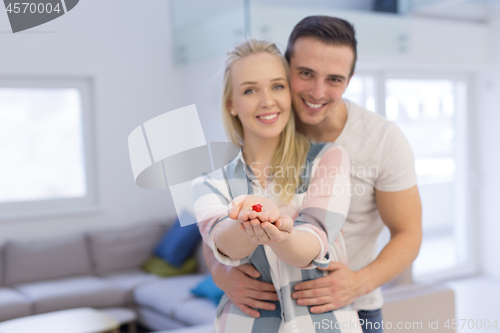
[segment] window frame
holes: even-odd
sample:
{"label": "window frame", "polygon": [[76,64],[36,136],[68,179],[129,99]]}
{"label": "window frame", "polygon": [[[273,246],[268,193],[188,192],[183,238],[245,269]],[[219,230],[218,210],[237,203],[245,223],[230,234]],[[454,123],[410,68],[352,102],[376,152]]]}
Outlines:
{"label": "window frame", "polygon": [[82,140],[84,147],[84,165],[86,185],[87,192],[85,196],[74,198],[69,198],[7,202],[0,202],[0,223],[4,223],[21,219],[29,219],[44,218],[52,216],[69,215],[78,215],[100,211],[98,196],[96,164],[94,140],[93,109],[94,109],[93,98],[93,81],[89,78],[32,78],[8,77],[2,76],[0,79],[0,88],[60,88],[62,89],[67,88],[76,89],[80,92],[82,105],[81,106]]}

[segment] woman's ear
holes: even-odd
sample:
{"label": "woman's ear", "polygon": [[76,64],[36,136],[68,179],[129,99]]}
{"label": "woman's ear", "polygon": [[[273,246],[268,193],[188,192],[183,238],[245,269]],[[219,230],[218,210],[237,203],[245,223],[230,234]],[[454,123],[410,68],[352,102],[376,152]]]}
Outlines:
{"label": "woman's ear", "polygon": [[236,111],[234,109],[232,101],[230,99],[226,101],[226,106],[229,111],[230,111],[231,115],[235,116],[236,115]]}

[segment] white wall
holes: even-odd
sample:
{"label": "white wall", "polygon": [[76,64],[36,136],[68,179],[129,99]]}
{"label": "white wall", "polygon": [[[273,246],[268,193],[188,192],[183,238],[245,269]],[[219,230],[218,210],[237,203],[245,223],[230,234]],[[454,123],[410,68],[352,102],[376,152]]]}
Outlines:
{"label": "white wall", "polygon": [[407,53],[388,55],[360,55],[360,66],[364,63],[369,67],[375,66],[380,69],[409,69],[417,72],[424,70],[441,72],[448,71],[467,73],[474,73],[479,69],[488,65],[491,60],[490,41],[488,25],[483,23],[468,22],[416,17],[410,17],[410,45]]}
{"label": "white wall", "polygon": [[[100,212],[87,215],[51,217],[0,222],[0,239],[24,237],[49,237],[53,235],[76,232],[84,229],[99,228],[113,225],[165,220],[176,215],[168,191],[141,189],[134,184],[128,153],[127,140],[129,133],[143,122],[163,113],[189,104],[181,97],[178,77],[179,73],[172,63],[171,41],[168,0],[148,0],[147,5],[140,1],[100,0],[81,1],[72,11],[53,21],[25,32],[0,34],[0,76],[45,78],[56,77],[92,78],[94,97],[95,151]],[[0,31],[10,31],[5,10],[0,10]]]}
{"label": "white wall", "polygon": [[500,125],[500,12],[491,18],[490,31],[492,49],[492,65],[482,72],[477,81],[476,92],[478,99],[477,109],[472,111],[476,117],[475,125],[477,136],[477,153],[475,157],[478,159],[479,173],[477,180],[480,195],[478,199],[479,219],[473,222],[479,227],[481,263],[481,267],[485,273],[500,280],[500,261],[499,257],[500,249],[500,215],[499,211],[500,203],[500,133],[499,129]]}

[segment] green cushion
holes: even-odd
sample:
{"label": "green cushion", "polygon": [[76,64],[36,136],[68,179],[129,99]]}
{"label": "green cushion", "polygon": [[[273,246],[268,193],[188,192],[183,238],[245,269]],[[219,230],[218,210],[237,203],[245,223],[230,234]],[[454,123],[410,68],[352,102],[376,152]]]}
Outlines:
{"label": "green cushion", "polygon": [[162,277],[179,275],[193,273],[197,268],[197,260],[193,257],[192,257],[185,261],[183,265],[179,269],[173,266],[161,258],[156,256],[153,256],[144,263],[142,267],[145,271]]}

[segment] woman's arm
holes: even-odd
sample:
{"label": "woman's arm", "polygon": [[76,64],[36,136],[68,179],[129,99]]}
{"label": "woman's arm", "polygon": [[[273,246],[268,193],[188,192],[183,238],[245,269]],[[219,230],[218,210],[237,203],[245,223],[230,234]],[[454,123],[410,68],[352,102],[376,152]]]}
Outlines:
{"label": "woman's arm", "polygon": [[226,220],[218,224],[218,227],[213,230],[215,244],[221,253],[234,260],[239,260],[249,256],[255,250],[258,245],[254,243],[240,231],[239,227],[242,222],[228,218]]}
{"label": "woman's arm", "polygon": [[269,244],[269,245],[279,259],[291,265],[301,268],[309,266],[314,259],[319,255],[321,247],[320,243],[314,235],[306,231],[300,230],[294,230],[288,238],[282,242]]}
{"label": "woman's arm", "polygon": [[243,264],[246,257],[252,253],[256,246],[248,240],[243,238],[240,231],[236,228],[238,223],[227,216],[229,200],[230,196],[222,172],[215,172],[207,176],[201,177],[193,181],[191,191],[194,209],[199,229],[205,243],[212,249],[214,256],[220,263],[231,266],[237,266]]}

